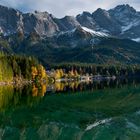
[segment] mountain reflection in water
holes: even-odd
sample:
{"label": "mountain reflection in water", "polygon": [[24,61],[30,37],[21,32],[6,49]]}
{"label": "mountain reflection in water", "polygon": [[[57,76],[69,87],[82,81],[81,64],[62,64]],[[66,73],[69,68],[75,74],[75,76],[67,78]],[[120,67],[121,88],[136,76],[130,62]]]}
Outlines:
{"label": "mountain reflection in water", "polygon": [[0,139],[14,140],[19,139],[48,140],[58,140],[56,139],[65,140],[90,140],[94,138],[101,140],[117,140],[121,139],[125,140],[134,138],[134,140],[140,137],[140,133],[140,112],[139,114],[140,106],[140,83],[139,79],[124,79],[122,80],[108,81],[104,81],[89,83],[76,82],[63,83],[45,84],[41,83],[37,85],[28,85],[20,87],[8,86],[0,86]]}

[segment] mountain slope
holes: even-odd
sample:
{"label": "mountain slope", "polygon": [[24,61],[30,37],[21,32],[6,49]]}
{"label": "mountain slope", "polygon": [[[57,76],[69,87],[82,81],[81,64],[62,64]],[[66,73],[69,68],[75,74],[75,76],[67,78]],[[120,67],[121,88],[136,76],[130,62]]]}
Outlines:
{"label": "mountain slope", "polygon": [[[65,32],[62,34],[51,37],[48,37],[41,39],[35,34],[33,34],[29,36],[18,42],[18,36],[11,37],[6,38],[7,42],[9,42],[10,49],[11,47],[14,53],[20,54],[24,54],[37,57],[44,65],[51,63],[73,62],[84,63],[106,64],[139,64],[140,62],[140,44],[136,42],[126,39],[110,38],[112,37],[106,36],[98,36],[98,34],[92,34],[92,32],[88,32],[80,28],[74,28],[76,29],[70,32]],[[10,41],[8,40],[14,40],[14,43]],[[12,44],[14,44],[14,48],[13,46]]]}
{"label": "mountain slope", "polygon": [[54,44],[51,44],[48,40],[44,40],[33,45],[26,45],[26,48],[24,47],[19,48],[18,53],[21,52],[30,55],[34,55],[40,59],[45,64],[49,63],[53,63],[60,62],[58,63],[65,62],[78,62],[87,63],[106,64],[126,63],[129,64],[136,64],[140,63],[140,48],[139,50],[140,44],[134,42],[129,40],[123,40],[111,38],[101,40],[97,45],[92,46],[88,44],[87,44],[84,46],[79,45],[74,48],[72,47],[68,47],[63,45],[61,48],[55,48]]}
{"label": "mountain slope", "polygon": [[107,11],[99,8],[94,13],[85,12],[75,17],[69,16],[59,19],[50,14],[46,12],[40,12],[36,11],[33,13],[27,13],[25,14],[17,10],[10,8],[0,6],[0,33],[1,31],[0,40],[0,50],[11,54],[15,53],[20,54],[31,55],[35,56],[41,60],[45,65],[49,63],[66,62],[95,63],[101,64],[105,63],[110,64],[122,63],[133,64],[140,64],[140,43],[135,41],[140,41],[140,17],[140,12],[138,12],[133,8],[128,5],[120,5],[112,9]]}
{"label": "mountain slope", "polygon": [[140,26],[140,12],[138,12],[132,7],[128,5],[120,5],[118,6],[113,9],[109,10],[110,15],[115,18],[115,19],[121,26],[121,34],[118,36],[125,38],[133,39],[134,38],[138,38],[140,35],[140,30],[139,32]]}
{"label": "mountain slope", "polygon": [[14,9],[5,7],[4,6],[0,6],[0,32],[5,35],[8,35],[19,32],[19,31],[26,35],[28,35],[33,32],[35,32],[41,36],[53,36],[62,32],[70,31],[79,26],[83,26],[93,30],[103,32],[115,36],[119,38],[125,38],[132,39],[136,41],[139,41],[140,31],[140,12],[137,11],[132,7],[127,4],[128,5],[120,5],[115,7],[115,8],[108,10],[106,10],[99,8],[95,11],[92,14],[88,12],[84,12],[80,14],[75,17],[71,16],[65,16],[64,18],[60,19],[57,18],[47,12],[40,12],[36,11],[32,13],[26,13],[26,14]]}

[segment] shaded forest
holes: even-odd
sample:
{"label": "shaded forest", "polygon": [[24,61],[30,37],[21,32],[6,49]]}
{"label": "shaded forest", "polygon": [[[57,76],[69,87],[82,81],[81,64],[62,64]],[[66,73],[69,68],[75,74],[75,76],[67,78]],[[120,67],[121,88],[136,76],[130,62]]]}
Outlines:
{"label": "shaded forest", "polygon": [[39,63],[34,57],[21,56],[15,55],[7,55],[1,52],[0,55],[0,81],[10,81],[18,79],[22,79],[35,80],[46,78],[46,72],[44,67],[40,64]]}

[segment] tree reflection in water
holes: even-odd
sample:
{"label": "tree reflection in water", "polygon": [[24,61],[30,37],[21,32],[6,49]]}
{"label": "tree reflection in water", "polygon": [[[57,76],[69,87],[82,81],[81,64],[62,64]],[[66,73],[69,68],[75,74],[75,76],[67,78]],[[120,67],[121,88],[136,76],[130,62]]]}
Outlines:
{"label": "tree reflection in water", "polygon": [[[100,138],[103,139],[108,138],[112,133],[112,139],[118,136],[127,136],[129,132],[133,132],[130,130],[134,130],[134,126],[137,126],[135,130],[130,137],[139,136],[140,120],[139,112],[140,104],[139,102],[140,98],[140,85],[138,80],[131,80],[111,81],[100,81],[88,83],[76,82],[71,82],[48,84],[44,84],[44,83],[28,85],[19,87],[9,86],[0,86],[0,139],[14,139],[14,140],[22,138],[29,139],[51,139],[49,140],[58,139],[64,140],[75,139],[84,139],[88,138],[93,139],[97,133],[104,137]],[[88,131],[86,131],[87,126],[94,126],[99,123],[100,125]],[[105,120],[111,118],[113,121],[106,123],[101,123]],[[97,90],[102,89],[104,90]]]}
{"label": "tree reflection in water", "polygon": [[62,93],[68,94],[75,93],[78,91],[94,91],[100,89],[120,87],[124,86],[123,85],[131,83],[131,84],[136,85],[136,83],[139,83],[139,79],[131,80],[132,79],[128,80],[125,79],[121,80],[109,81],[105,81],[87,82],[87,83],[75,81],[71,82],[57,82],[53,84],[43,83],[31,84],[33,85],[17,86],[10,85],[4,86],[0,86],[0,111],[4,111],[7,108],[12,108],[13,105],[15,107],[20,106],[30,106],[30,107],[38,103],[45,95],[45,94]]}
{"label": "tree reflection in water", "polygon": [[40,83],[39,85],[34,85],[36,84],[31,85],[19,86],[20,87],[11,85],[4,86],[0,86],[0,111],[4,111],[6,109],[19,106],[33,106],[33,105],[38,103],[40,100],[45,94],[47,89],[47,85],[45,84]]}

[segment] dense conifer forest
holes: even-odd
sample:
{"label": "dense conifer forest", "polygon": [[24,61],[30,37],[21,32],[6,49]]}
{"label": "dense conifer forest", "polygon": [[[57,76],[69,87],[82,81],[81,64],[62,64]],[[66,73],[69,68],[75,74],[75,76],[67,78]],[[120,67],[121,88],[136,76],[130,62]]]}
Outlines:
{"label": "dense conifer forest", "polygon": [[44,67],[40,64],[39,63],[34,57],[30,57],[14,55],[7,55],[1,52],[0,55],[0,81],[11,81],[19,79],[23,79],[34,80],[46,78],[46,72]]}
{"label": "dense conifer forest", "polygon": [[50,65],[50,68],[52,68],[58,73],[59,77],[66,77],[64,76],[69,75],[70,77],[74,76],[73,77],[80,75],[94,75],[92,76],[97,75],[112,76],[121,77],[125,77],[140,76],[140,66],[138,65],[121,65],[123,64],[117,65],[99,65],[95,64],[79,63],[64,63],[62,64],[58,64]]}

